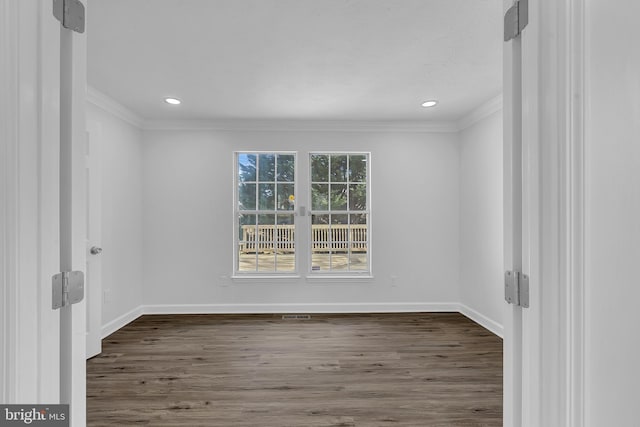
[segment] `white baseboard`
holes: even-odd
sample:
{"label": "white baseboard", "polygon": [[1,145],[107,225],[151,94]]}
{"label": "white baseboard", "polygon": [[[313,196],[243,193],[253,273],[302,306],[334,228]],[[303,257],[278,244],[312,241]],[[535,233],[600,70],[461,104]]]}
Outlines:
{"label": "white baseboard", "polygon": [[101,334],[102,339],[103,339],[125,326],[138,318],[144,314],[143,306],[139,306],[111,321],[102,327]]}
{"label": "white baseboard", "polygon": [[143,315],[164,314],[254,314],[295,313],[299,314],[306,313],[397,313],[420,312],[458,312],[502,338],[503,334],[503,326],[463,304],[455,303],[328,303],[324,304],[192,304],[170,305],[142,305],[126,313],[103,326],[102,331],[102,339]]}
{"label": "white baseboard", "polygon": [[469,307],[464,304],[459,304],[459,312],[471,320],[487,329],[493,333],[503,339],[503,326],[497,322],[493,320],[473,309]]}
{"label": "white baseboard", "polygon": [[261,314],[284,313],[382,313],[405,312],[458,312],[458,304],[454,303],[315,303],[307,304],[197,304],[175,305],[146,305],[143,310],[145,314]]}

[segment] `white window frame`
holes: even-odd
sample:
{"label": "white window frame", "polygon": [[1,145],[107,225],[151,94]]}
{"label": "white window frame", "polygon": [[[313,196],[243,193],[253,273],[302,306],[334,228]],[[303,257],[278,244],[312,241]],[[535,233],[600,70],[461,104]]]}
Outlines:
{"label": "white window frame", "polygon": [[[272,278],[279,277],[299,277],[299,266],[300,258],[299,254],[300,242],[299,236],[300,224],[300,217],[298,216],[297,209],[300,188],[299,181],[299,159],[298,152],[294,151],[278,150],[240,150],[233,153],[233,196],[233,219],[234,223],[233,228],[233,277],[268,277]],[[294,269],[291,271],[261,271],[257,269],[254,271],[240,271],[239,242],[239,219],[241,212],[247,212],[254,215],[267,214],[291,214],[294,218],[294,243],[295,247],[294,254]],[[270,210],[265,211],[259,210],[257,205],[255,210],[239,210],[239,168],[238,164],[239,156],[243,154],[260,156],[265,154],[282,155],[294,155],[294,193],[296,198],[293,210],[287,211]],[[256,184],[259,184],[259,167],[256,170]],[[276,255],[276,267],[277,269],[277,252]],[[276,163],[276,174],[277,172],[277,161]],[[258,191],[258,185],[255,190]]]}
{"label": "white window frame", "polygon": [[[372,214],[372,193],[371,189],[372,185],[371,172],[371,152],[365,151],[341,151],[324,150],[320,151],[309,151],[307,155],[307,183],[306,183],[308,214],[309,218],[307,224],[306,231],[308,237],[306,250],[307,252],[308,278],[334,277],[346,278],[367,277],[372,277]],[[312,215],[317,214],[331,214],[336,212],[343,213],[349,218],[349,225],[352,214],[365,214],[367,219],[366,243],[367,247],[366,254],[367,270],[326,270],[314,271],[312,262],[313,252],[313,241],[311,237],[312,231]],[[347,211],[313,210],[312,201],[312,164],[311,159],[313,155],[327,155],[330,159],[332,155],[343,155],[349,156],[354,155],[362,155],[366,156],[366,191],[367,209],[364,211],[350,211],[348,200],[347,202]],[[348,257],[350,260],[351,250],[349,247]],[[326,184],[330,184],[329,180]]]}

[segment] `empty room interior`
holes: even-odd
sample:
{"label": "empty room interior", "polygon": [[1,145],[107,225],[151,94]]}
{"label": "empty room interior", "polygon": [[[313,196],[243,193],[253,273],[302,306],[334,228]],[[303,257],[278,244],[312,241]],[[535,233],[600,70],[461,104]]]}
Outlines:
{"label": "empty room interior", "polygon": [[502,426],[503,409],[504,223],[503,218],[503,2],[499,0],[214,0],[90,0],[87,10],[88,242],[92,252],[87,261],[87,425],[323,426]]}

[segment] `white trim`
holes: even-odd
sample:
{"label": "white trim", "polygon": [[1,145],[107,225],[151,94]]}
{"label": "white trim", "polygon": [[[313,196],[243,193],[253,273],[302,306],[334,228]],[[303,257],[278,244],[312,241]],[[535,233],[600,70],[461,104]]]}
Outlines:
{"label": "white trim", "polygon": [[103,339],[135,320],[144,315],[197,314],[290,314],[311,313],[322,314],[347,313],[459,313],[493,333],[502,339],[503,328],[500,324],[463,304],[450,302],[448,303],[320,303],[310,304],[306,303],[292,304],[171,304],[141,305],[111,321],[102,327],[102,335]]}
{"label": "white trim", "polygon": [[135,320],[144,314],[148,314],[144,312],[145,306],[139,306],[102,326],[101,333],[102,340],[103,339]]}
{"label": "white trim", "polygon": [[465,116],[458,120],[457,125],[458,131],[462,131],[478,122],[503,109],[503,94],[501,93],[482,104]]}
{"label": "white trim", "polygon": [[142,117],[137,114],[114,99],[92,87],[88,85],[87,90],[87,102],[92,104],[137,127],[141,129],[145,121]]}
{"label": "white trim", "polygon": [[404,132],[427,133],[457,133],[469,127],[503,108],[503,97],[502,93],[486,101],[459,120],[441,121],[398,120],[291,120],[275,119],[271,120],[239,119],[185,119],[181,120],[161,119],[146,119],[116,100],[93,87],[87,86],[87,101],[96,106],[135,126],[142,130],[178,130],[247,131],[282,132],[286,131],[369,132]]}
{"label": "white trim", "polygon": [[[57,180],[51,180],[50,172],[55,169],[56,157],[47,154],[57,146],[56,126],[51,125],[57,117],[56,92],[57,49],[57,26],[44,18],[51,16],[46,4],[37,1],[8,0],[1,3],[0,47],[3,53],[0,57],[0,87],[4,96],[0,102],[1,164],[0,226],[2,266],[0,283],[2,298],[2,345],[0,357],[2,365],[0,396],[3,403],[38,402],[54,402],[58,400],[58,315],[51,310],[50,268],[58,247],[52,246],[57,208],[52,197],[57,187]],[[45,179],[52,184],[45,187]]]}
{"label": "white trim", "polygon": [[427,133],[455,133],[459,131],[458,124],[454,121],[431,122],[427,121],[370,121],[346,120],[342,121],[330,120],[144,120],[141,127],[145,130],[206,130],[229,131],[319,131],[354,132],[404,132]]}
{"label": "white trim", "polygon": [[[550,395],[559,391],[556,387],[546,387],[558,378],[544,375],[546,367],[544,339],[558,333],[558,328],[552,329],[555,322],[543,314],[549,307],[551,289],[543,290],[552,281],[543,272],[543,264],[550,260],[544,267],[550,267],[553,248],[545,245],[551,245],[553,240],[548,233],[558,219],[555,200],[543,203],[542,198],[546,196],[556,171],[546,155],[552,136],[545,133],[545,122],[553,108],[547,105],[542,109],[543,91],[550,92],[550,87],[541,82],[552,77],[556,62],[552,60],[542,60],[542,50],[546,48],[545,31],[559,18],[551,14],[547,4],[529,2],[529,23],[521,37],[521,63],[519,67],[521,74],[521,150],[522,202],[520,214],[522,222],[521,233],[521,271],[529,276],[530,292],[530,307],[521,310],[521,335],[520,339],[522,427],[535,427],[543,425],[563,425],[558,420],[552,421],[554,415],[548,405],[551,401]],[[518,334],[511,338],[518,340]]]}
{"label": "white trim", "polygon": [[459,312],[471,320],[480,325],[494,334],[501,338],[503,338],[504,329],[502,325],[477,311],[464,304],[460,303],[459,306]]}
{"label": "white trim", "polygon": [[16,2],[2,1],[0,5],[0,38],[2,55],[0,55],[0,85],[2,96],[0,101],[0,228],[0,284],[2,337],[0,358],[2,362],[0,374],[0,402],[7,403],[16,402],[17,352],[16,340],[17,332],[16,320],[18,315],[17,311],[18,255],[18,233],[20,217],[18,211],[19,191],[18,187],[19,163],[17,150],[19,142],[18,121],[19,117],[17,113],[19,104],[18,91],[18,52],[17,45],[18,7]]}
{"label": "white trim", "polygon": [[144,314],[261,314],[284,313],[390,313],[399,312],[458,312],[459,305],[455,303],[297,303],[289,304],[189,304],[145,305],[143,309]]}
{"label": "white trim", "polygon": [[568,155],[568,195],[567,230],[563,230],[567,235],[569,256],[568,281],[568,295],[566,304],[568,343],[566,366],[567,374],[567,407],[565,424],[569,427],[583,427],[586,421],[586,354],[585,347],[586,282],[587,278],[585,260],[588,249],[586,236],[587,214],[586,206],[588,193],[586,176],[588,167],[586,147],[586,108],[589,101],[586,86],[589,77],[587,63],[590,42],[589,33],[586,28],[588,21],[588,10],[585,0],[570,0],[567,30],[570,43],[569,65],[567,95],[567,120],[569,120]]}

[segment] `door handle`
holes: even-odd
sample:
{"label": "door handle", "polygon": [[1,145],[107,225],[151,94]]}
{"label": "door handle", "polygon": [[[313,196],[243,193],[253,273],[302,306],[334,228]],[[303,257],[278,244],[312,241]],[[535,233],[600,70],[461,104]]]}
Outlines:
{"label": "door handle", "polygon": [[91,246],[90,253],[93,255],[98,255],[102,252],[102,248],[101,247],[93,246],[92,248]]}

